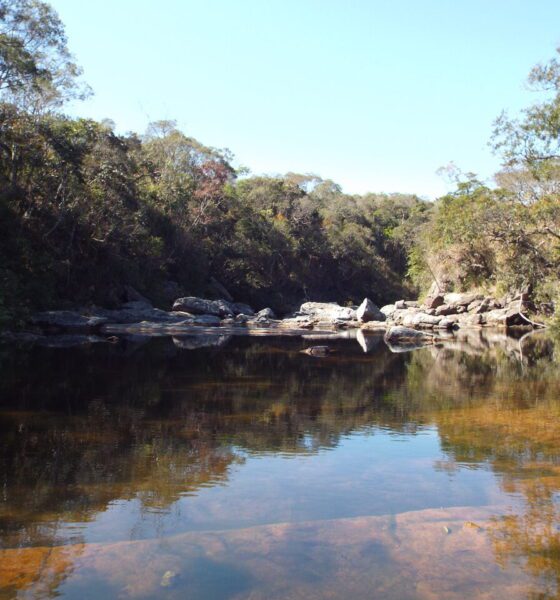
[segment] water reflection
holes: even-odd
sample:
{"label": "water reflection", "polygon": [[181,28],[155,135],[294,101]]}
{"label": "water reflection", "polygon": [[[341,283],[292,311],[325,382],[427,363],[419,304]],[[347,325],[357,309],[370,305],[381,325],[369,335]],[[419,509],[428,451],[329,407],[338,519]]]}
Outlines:
{"label": "water reflection", "polygon": [[390,353],[376,335],[360,340],[328,339],[335,353],[319,359],[300,353],[309,342],[298,338],[253,339],[221,336],[211,344],[190,338],[132,339],[118,346],[68,350],[0,351],[1,500],[0,505],[0,592],[6,597],[138,597],[247,598],[348,596],[393,598],[470,597],[557,598],[560,568],[560,383],[555,342],[545,335],[497,340],[475,331],[465,337],[411,353]]}

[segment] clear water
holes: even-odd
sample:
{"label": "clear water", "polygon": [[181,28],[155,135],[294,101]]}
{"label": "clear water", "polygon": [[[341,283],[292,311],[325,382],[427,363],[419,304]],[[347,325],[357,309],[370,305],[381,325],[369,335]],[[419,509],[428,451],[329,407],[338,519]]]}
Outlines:
{"label": "clear water", "polygon": [[353,338],[327,341],[335,352],[319,359],[300,352],[312,343],[299,337],[222,337],[212,346],[201,347],[195,338],[130,339],[115,346],[101,345],[80,349],[0,348],[0,598],[176,598],[211,599],[326,598],[474,598],[543,599],[560,597],[560,354],[554,341],[541,334],[522,341],[475,332],[440,346],[407,353],[391,353],[379,338],[368,338],[365,351]]}

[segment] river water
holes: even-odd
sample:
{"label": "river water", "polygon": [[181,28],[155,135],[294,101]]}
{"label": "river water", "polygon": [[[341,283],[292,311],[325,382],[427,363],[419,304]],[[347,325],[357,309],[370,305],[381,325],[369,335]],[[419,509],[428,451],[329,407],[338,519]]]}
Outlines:
{"label": "river water", "polygon": [[300,352],[313,342],[297,337],[130,338],[115,345],[96,345],[85,348],[0,348],[0,598],[47,598],[316,599],[551,599],[560,597],[560,347],[543,333],[521,341],[476,331],[440,346],[402,353],[391,352],[379,337],[327,340],[334,352],[322,358]]}

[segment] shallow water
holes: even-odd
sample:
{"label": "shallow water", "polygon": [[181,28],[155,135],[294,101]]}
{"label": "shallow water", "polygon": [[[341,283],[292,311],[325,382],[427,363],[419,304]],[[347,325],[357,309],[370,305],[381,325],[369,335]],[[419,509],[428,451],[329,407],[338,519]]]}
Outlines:
{"label": "shallow water", "polygon": [[473,331],[467,338],[450,340],[442,346],[405,353],[390,353],[380,338],[327,340],[336,352],[322,359],[300,353],[313,342],[300,337],[132,338],[116,346],[100,345],[78,349],[0,349],[0,598],[191,598],[196,599],[341,598],[476,598],[543,599],[560,597],[560,349],[543,334],[519,341]]}

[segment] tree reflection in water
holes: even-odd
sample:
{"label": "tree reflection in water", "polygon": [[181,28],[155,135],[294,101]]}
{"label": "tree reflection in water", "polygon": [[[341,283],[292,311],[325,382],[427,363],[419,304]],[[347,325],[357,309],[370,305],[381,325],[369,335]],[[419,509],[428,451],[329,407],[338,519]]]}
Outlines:
{"label": "tree reflection in water", "polygon": [[517,340],[490,341],[478,332],[465,339],[407,354],[393,354],[377,343],[368,355],[349,340],[330,341],[338,352],[319,360],[301,354],[301,339],[234,339],[218,348],[182,349],[165,338],[144,345],[126,344],[82,350],[7,352],[0,355],[0,414],[2,498],[0,505],[0,544],[5,550],[1,577],[8,597],[39,583],[45,595],[56,595],[62,580],[72,574],[72,562],[65,553],[65,544],[79,554],[84,530],[66,525],[94,520],[116,501],[137,500],[145,511],[170,511],[179,499],[209,487],[227,484],[232,469],[241,467],[250,455],[310,456],[338,446],[344,436],[374,427],[408,435],[435,425],[446,460],[434,462],[436,469],[492,469],[504,493],[523,498],[522,510],[495,517],[487,528],[499,565],[517,561],[535,578],[534,598],[555,598],[558,594],[560,563],[559,497],[560,489],[560,383],[555,342],[544,335],[524,340],[521,353]]}

